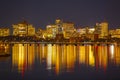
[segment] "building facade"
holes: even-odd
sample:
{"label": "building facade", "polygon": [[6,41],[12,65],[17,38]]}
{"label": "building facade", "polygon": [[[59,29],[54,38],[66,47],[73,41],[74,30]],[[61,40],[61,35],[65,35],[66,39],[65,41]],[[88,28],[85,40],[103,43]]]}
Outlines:
{"label": "building facade", "polygon": [[74,23],[70,22],[64,22],[63,25],[63,32],[64,38],[69,39],[72,35],[74,32],[75,31],[77,30],[74,28]]}
{"label": "building facade", "polygon": [[0,36],[9,36],[10,35],[10,31],[9,28],[0,28]]}
{"label": "building facade", "polygon": [[13,27],[13,35],[16,36],[34,36],[35,34],[35,29],[32,25],[25,22],[23,22],[21,23],[12,25]]}
{"label": "building facade", "polygon": [[82,39],[87,38],[93,40],[94,40],[94,34],[95,28],[94,28],[84,27],[86,28],[81,28],[77,29],[77,32],[79,32],[79,37],[84,38]]}
{"label": "building facade", "polygon": [[46,26],[49,39],[50,38],[55,38],[57,33],[58,33],[57,29],[58,29],[57,25],[53,24],[54,25],[48,25]]}
{"label": "building facade", "polygon": [[113,30],[109,30],[109,34],[111,37],[112,38],[120,38],[120,29],[115,29]]}
{"label": "building facade", "polygon": [[62,39],[63,37],[67,39],[69,39],[72,35],[75,30],[74,25],[74,23],[70,22],[63,22],[62,20],[58,19],[56,19],[55,22],[55,24],[51,24],[46,26],[47,31],[48,35],[48,37],[54,38],[60,36],[61,36]]}
{"label": "building facade", "polygon": [[107,22],[103,22],[101,23],[97,23],[95,27],[95,34],[98,34],[99,36],[99,38],[107,38],[108,36],[108,23]]}

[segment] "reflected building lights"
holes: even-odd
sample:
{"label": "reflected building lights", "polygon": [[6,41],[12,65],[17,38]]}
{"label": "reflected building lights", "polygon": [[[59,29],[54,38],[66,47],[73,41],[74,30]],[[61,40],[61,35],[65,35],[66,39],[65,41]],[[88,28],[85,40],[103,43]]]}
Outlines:
{"label": "reflected building lights", "polygon": [[56,74],[59,74],[60,70],[60,60],[58,59],[62,58],[60,56],[60,46],[58,45],[56,45],[57,49],[56,56],[56,65],[54,66],[56,66],[55,70]]}
{"label": "reflected building lights", "polygon": [[114,61],[115,59],[115,64],[118,66],[120,66],[120,46],[115,46],[115,56]]}
{"label": "reflected building lights", "polygon": [[99,64],[100,67],[104,68],[105,71],[107,66],[108,61],[108,57],[106,56],[108,56],[107,51],[107,46],[102,46],[102,45],[98,47],[98,52]]}
{"label": "reflected building lights", "polygon": [[92,50],[92,46],[89,46],[89,65],[94,66],[95,66],[95,58]]}
{"label": "reflected building lights", "polygon": [[80,50],[79,48],[79,63],[84,63],[85,65],[85,47],[83,46],[79,46]]}
{"label": "reflected building lights", "polygon": [[26,57],[24,53],[24,49],[22,44],[19,44],[19,49],[18,60],[19,58],[18,63],[18,69],[19,71],[23,71],[24,69],[25,64],[26,66],[26,59],[25,61]]}
{"label": "reflected building lights", "polygon": [[74,59],[73,48],[71,48],[71,45],[68,45],[67,48],[67,70],[68,72],[72,70],[74,66]]}
{"label": "reflected building lights", "polygon": [[14,46],[12,48],[12,66],[13,70],[16,69],[20,72],[24,73],[27,70],[29,70],[33,68],[32,66],[35,61],[35,55],[38,61],[39,59],[41,66],[45,65],[44,67],[52,74],[51,72],[54,71],[56,75],[58,75],[63,72],[70,72],[74,71],[74,69],[76,65],[77,62],[79,66],[80,65],[86,65],[88,67],[95,67],[97,69],[102,68],[105,72],[108,65],[109,67],[109,64],[107,64],[112,62],[117,65],[120,65],[120,46],[110,45],[109,46],[105,45],[93,45],[95,46],[89,45],[67,45],[61,44],[63,45],[55,44],[50,44],[44,45],[46,44],[40,44],[35,46],[35,44],[30,44],[32,45],[26,44],[14,44]]}
{"label": "reflected building lights", "polygon": [[47,49],[48,47],[47,58],[47,69],[51,69],[52,65],[52,60],[51,62],[52,58],[52,45],[50,44],[46,45],[48,46]]}
{"label": "reflected building lights", "polygon": [[115,50],[114,49],[114,45],[111,45],[110,48],[110,55],[112,60],[114,58],[114,54]]}
{"label": "reflected building lights", "polygon": [[53,45],[52,48],[52,63],[55,67],[56,61],[56,56],[57,58],[56,53],[56,45]]}
{"label": "reflected building lights", "polygon": [[0,56],[3,56],[10,55],[10,48],[9,44],[0,44]]}
{"label": "reflected building lights", "polygon": [[34,62],[35,57],[34,54],[35,53],[34,50],[34,44],[28,45],[30,44],[14,44],[14,46],[12,48],[12,66],[13,70],[17,68],[19,72],[22,72],[22,75],[26,69],[32,69],[32,65]]}
{"label": "reflected building lights", "polygon": [[18,67],[18,71],[21,72],[25,70],[24,68],[26,67],[26,59],[25,61],[26,57],[24,52],[24,48],[22,47],[25,47],[21,44],[14,44],[13,48],[12,49],[12,53],[13,51],[12,56],[12,63],[13,69],[16,67]]}

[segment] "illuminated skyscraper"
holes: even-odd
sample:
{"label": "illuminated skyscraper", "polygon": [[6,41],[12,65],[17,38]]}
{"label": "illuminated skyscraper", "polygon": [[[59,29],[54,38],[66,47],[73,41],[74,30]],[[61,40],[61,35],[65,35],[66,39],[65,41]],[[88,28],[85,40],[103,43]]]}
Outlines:
{"label": "illuminated skyscraper", "polygon": [[103,38],[108,36],[108,23],[107,22],[103,22],[100,24],[101,28],[101,32],[100,37]]}
{"label": "illuminated skyscraper", "polygon": [[27,23],[27,22],[24,21],[24,22],[12,25],[13,27],[13,35],[16,36],[31,36],[35,35],[35,29],[32,25]]}
{"label": "illuminated skyscraper", "polygon": [[51,24],[46,26],[47,30],[48,36],[53,38],[58,37],[55,39],[60,39],[64,38],[69,39],[71,37],[75,30],[74,25],[74,23],[70,22],[63,22],[62,20],[58,19],[56,19],[55,22],[55,24]]}
{"label": "illuminated skyscraper", "polygon": [[75,23],[69,22],[64,22],[63,25],[63,30],[64,38],[65,38],[69,39],[74,32],[75,31],[74,24]]}
{"label": "illuminated skyscraper", "polygon": [[99,23],[96,24],[95,29],[95,34],[99,34],[99,38],[107,38],[108,36],[108,23],[107,22],[103,22],[99,24]]}
{"label": "illuminated skyscraper", "polygon": [[55,38],[57,33],[57,27],[58,29],[57,25],[53,24],[54,25],[48,25],[46,26],[48,34],[48,37],[53,38]]}
{"label": "illuminated skyscraper", "polygon": [[57,27],[57,34],[63,34],[63,27],[62,22],[63,24],[62,20],[58,19],[56,19],[55,23]]}
{"label": "illuminated skyscraper", "polygon": [[56,24],[58,28],[58,32],[56,33],[61,34],[63,34],[64,38],[69,39],[75,30],[74,25],[74,23],[72,22],[65,22],[59,19],[57,19],[56,22]]}

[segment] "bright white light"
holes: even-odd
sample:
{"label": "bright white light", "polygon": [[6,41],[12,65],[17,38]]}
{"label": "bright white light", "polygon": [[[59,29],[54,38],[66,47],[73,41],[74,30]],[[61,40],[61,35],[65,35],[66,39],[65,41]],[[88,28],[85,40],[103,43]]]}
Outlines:
{"label": "bright white light", "polygon": [[114,45],[111,45],[110,48],[111,58],[114,58]]}
{"label": "bright white light", "polygon": [[19,29],[27,29],[24,27],[19,27]]}
{"label": "bright white light", "polygon": [[90,28],[89,30],[91,31],[95,31],[95,28]]}
{"label": "bright white light", "polygon": [[49,25],[46,27],[49,28],[53,26]]}
{"label": "bright white light", "polygon": [[50,44],[48,44],[48,48],[47,59],[47,69],[51,69],[52,67],[51,68],[52,64],[52,60],[51,62],[52,58],[52,45]]}

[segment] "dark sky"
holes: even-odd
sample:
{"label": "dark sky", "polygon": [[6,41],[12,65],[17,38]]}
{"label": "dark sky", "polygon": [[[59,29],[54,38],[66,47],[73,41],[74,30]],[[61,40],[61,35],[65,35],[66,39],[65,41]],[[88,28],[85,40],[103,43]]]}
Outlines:
{"label": "dark sky", "polygon": [[120,28],[120,0],[0,0],[0,27],[7,26],[11,27],[12,24],[15,24],[21,21],[22,21],[23,18],[31,24],[33,24],[36,28],[40,27],[45,29],[45,26],[50,23],[54,23],[54,22],[56,18],[60,18],[64,20],[64,21],[68,21],[73,22],[77,25],[75,26],[91,26],[95,25],[96,22],[100,22],[105,21],[109,22],[109,27],[112,28]]}

